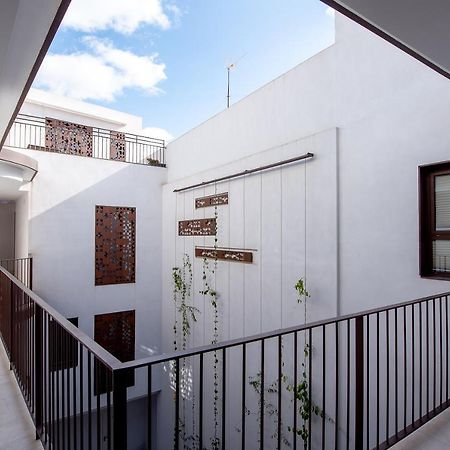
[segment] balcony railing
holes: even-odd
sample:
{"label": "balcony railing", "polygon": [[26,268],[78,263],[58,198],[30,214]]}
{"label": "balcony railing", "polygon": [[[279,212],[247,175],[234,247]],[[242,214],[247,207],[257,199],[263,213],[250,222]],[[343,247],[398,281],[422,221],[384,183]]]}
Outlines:
{"label": "balcony railing", "polygon": [[[121,363],[76,328],[4,269],[0,267],[0,331],[18,381],[45,448],[101,448],[100,437],[105,435],[108,449],[127,450],[127,429],[137,425],[127,408],[127,377],[132,371],[146,388],[147,412],[145,417],[148,449],[277,449],[286,448],[301,449],[386,449],[419,428],[450,405],[449,380],[449,292],[359,313],[184,351]],[[160,377],[163,382],[156,409],[152,409],[151,394],[159,385]]]}
{"label": "balcony railing", "polygon": [[0,267],[5,268],[8,272],[14,276],[26,286],[30,289],[32,289],[32,277],[33,269],[32,271],[33,260],[31,256],[26,258],[10,259],[6,259],[0,260]]}
{"label": "balcony railing", "polygon": [[87,126],[50,118],[43,118],[21,114],[18,114],[5,142],[5,146],[89,157],[99,159],[155,166],[165,167],[165,144],[164,140],[122,132]]}

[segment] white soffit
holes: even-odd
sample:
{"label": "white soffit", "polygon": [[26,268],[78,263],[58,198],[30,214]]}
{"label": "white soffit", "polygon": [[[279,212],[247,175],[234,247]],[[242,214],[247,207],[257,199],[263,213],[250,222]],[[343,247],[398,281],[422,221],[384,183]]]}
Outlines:
{"label": "white soffit", "polygon": [[1,2],[0,24],[0,149],[10,125],[19,109],[55,34],[71,0],[6,0]]}
{"label": "white soffit", "polygon": [[448,78],[450,78],[450,0],[321,0],[325,3],[359,23],[382,37]]}

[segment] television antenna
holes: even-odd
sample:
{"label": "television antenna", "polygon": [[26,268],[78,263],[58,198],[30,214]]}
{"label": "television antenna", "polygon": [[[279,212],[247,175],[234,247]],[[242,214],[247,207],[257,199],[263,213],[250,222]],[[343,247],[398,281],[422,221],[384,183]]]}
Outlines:
{"label": "television antenna", "polygon": [[227,72],[227,108],[231,107],[230,106],[230,74],[231,70],[235,68],[237,65],[237,63],[241,61],[247,54],[248,53],[245,53],[233,63],[229,64],[226,66]]}

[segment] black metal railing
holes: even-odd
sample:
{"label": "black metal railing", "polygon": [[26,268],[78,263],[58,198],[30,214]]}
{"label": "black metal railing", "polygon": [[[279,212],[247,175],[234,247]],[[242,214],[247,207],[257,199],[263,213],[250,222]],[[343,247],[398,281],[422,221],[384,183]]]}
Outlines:
{"label": "black metal railing", "polygon": [[[146,449],[277,449],[286,448],[301,449],[385,449],[396,443],[450,406],[449,373],[449,292],[372,310],[198,348],[121,363],[75,327],[4,269],[0,267],[0,332],[17,379],[36,425],[37,433],[46,448],[107,448],[124,450],[128,448],[128,434],[133,435],[137,422],[142,421],[147,434]],[[129,411],[128,379],[131,372],[142,389],[138,397],[146,399],[146,411]],[[152,401],[152,393],[159,391],[157,402]]]}
{"label": "black metal railing", "polygon": [[[167,382],[163,384],[157,441],[152,448],[278,449],[282,448],[305,449],[385,449],[404,438],[450,405],[449,380],[449,293],[372,310],[199,348],[122,364],[122,370],[140,370],[145,372],[150,390],[155,373],[165,373]],[[147,431],[154,430],[152,411],[149,406]],[[150,435],[147,442],[155,442]]]}
{"label": "black metal railing", "polygon": [[91,127],[60,121],[55,125],[53,118],[50,123],[44,118],[27,115],[19,114],[13,124],[4,145],[15,148],[38,150],[89,157],[100,159],[154,166],[165,167],[165,140],[118,131],[109,130],[96,127]]}
{"label": "black metal railing", "polygon": [[118,380],[114,370],[119,368],[120,362],[74,326],[6,270],[0,266],[0,335],[16,378],[36,428],[36,434],[46,449],[125,449],[115,437],[115,431],[122,427],[115,422],[121,415],[116,411],[113,415],[113,409],[126,410],[126,392],[124,386]]}
{"label": "black metal railing", "polygon": [[32,271],[33,260],[31,256],[26,258],[8,259],[0,259],[0,267],[4,267],[7,271],[21,281],[24,285],[30,289],[32,289],[32,277],[33,269]]}

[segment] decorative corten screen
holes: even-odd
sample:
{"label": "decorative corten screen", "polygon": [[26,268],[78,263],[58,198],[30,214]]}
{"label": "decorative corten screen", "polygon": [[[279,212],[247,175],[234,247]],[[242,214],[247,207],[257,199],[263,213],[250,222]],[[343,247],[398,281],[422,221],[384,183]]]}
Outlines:
{"label": "decorative corten screen", "polygon": [[253,253],[249,251],[239,250],[217,249],[211,248],[195,247],[195,256],[201,258],[214,259],[227,261],[247,263],[253,263]]}
{"label": "decorative corten screen", "polygon": [[114,131],[110,131],[110,159],[118,161],[125,161],[126,153],[126,147],[125,134],[120,132]]}
{"label": "decorative corten screen", "polygon": [[179,221],[178,228],[178,232],[180,236],[211,236],[217,234],[217,226],[215,218],[208,218],[204,219],[199,219]]}
{"label": "decorative corten screen", "polygon": [[227,205],[228,203],[228,192],[225,193],[217,194],[205,197],[197,198],[195,200],[195,205],[196,209],[212,206],[223,205]]}
{"label": "decorative corten screen", "polygon": [[93,131],[92,127],[59,120],[58,119],[46,118],[45,121],[45,150],[74,155],[88,156],[92,157],[93,141],[92,137]]}
{"label": "decorative corten screen", "polygon": [[101,285],[131,283],[135,283],[135,236],[136,208],[130,207],[96,206],[96,214],[95,245],[96,249],[95,270],[95,285]]}
{"label": "decorative corten screen", "polygon": [[[51,371],[55,371],[60,370],[77,367],[78,363],[78,341],[70,335],[67,331],[54,320],[49,321],[49,327],[48,331],[49,335],[49,366]],[[66,319],[78,328],[78,317]]]}
{"label": "decorative corten screen", "polygon": [[[131,361],[135,359],[135,310],[102,314],[95,316],[95,321],[94,340],[118,359],[122,362]],[[95,385],[94,394],[101,394],[111,390],[112,385],[112,381],[104,369],[100,364],[94,364]],[[132,371],[127,374],[127,387],[134,386],[134,372]]]}

